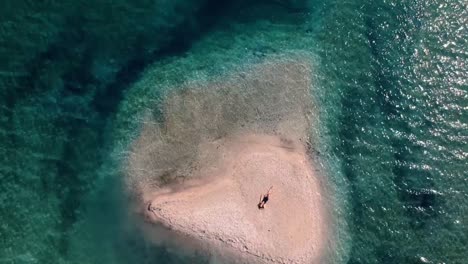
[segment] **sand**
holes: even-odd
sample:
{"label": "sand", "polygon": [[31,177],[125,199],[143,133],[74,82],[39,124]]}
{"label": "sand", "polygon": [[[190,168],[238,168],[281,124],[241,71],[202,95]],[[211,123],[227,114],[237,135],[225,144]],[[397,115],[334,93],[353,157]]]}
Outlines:
{"label": "sand", "polygon": [[[237,71],[210,81],[188,82],[168,93],[156,107],[159,113],[156,117],[150,110],[129,153],[125,183],[131,202],[131,209],[137,208],[137,220],[148,240],[155,243],[161,243],[169,249],[175,248],[176,254],[201,252],[222,263],[321,263],[329,240],[326,198],[320,184],[321,176],[310,161],[306,147],[314,144],[311,131],[317,117],[317,112],[310,91],[312,84],[312,67],[306,60],[280,57],[265,60],[258,64],[242,67]],[[273,185],[273,192],[265,208],[261,210],[257,208],[260,197]]]}
{"label": "sand", "polygon": [[[245,134],[201,144],[199,151],[202,165],[204,156],[211,160],[213,155],[219,157],[216,161],[195,170],[193,180],[186,180],[181,188],[161,188],[145,197],[149,205],[146,215],[151,223],[162,226],[180,240],[176,244],[181,247],[195,247],[215,255],[222,256],[224,262],[245,263],[321,263],[327,239],[327,215],[319,179],[306,153],[304,142],[277,136]],[[273,191],[264,209],[258,209],[257,205],[261,194],[266,192],[273,185]]]}

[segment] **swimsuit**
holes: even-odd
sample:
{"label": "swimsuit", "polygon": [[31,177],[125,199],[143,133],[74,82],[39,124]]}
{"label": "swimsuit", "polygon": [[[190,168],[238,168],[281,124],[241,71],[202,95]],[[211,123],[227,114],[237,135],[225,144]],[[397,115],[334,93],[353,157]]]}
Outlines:
{"label": "swimsuit", "polygon": [[261,202],[258,204],[259,209],[263,209],[265,204],[266,204],[269,199],[268,195],[264,195]]}

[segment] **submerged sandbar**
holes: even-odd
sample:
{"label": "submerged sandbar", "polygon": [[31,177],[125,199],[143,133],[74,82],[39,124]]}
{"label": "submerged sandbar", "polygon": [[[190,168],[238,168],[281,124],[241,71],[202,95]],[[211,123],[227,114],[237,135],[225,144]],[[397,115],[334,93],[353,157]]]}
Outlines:
{"label": "submerged sandbar", "polygon": [[[166,97],[162,110],[165,120],[146,122],[139,137],[135,142],[129,160],[127,184],[129,191],[136,199],[136,204],[150,224],[144,227],[145,232],[156,241],[165,240],[179,247],[200,250],[210,255],[222,258],[223,262],[244,263],[321,263],[328,238],[327,210],[319,176],[313,166],[309,155],[310,130],[314,117],[314,107],[309,93],[311,69],[309,63],[293,60],[272,60],[232,75],[226,79],[180,89]],[[275,187],[265,209],[260,210],[257,206],[260,196],[271,186]]]}

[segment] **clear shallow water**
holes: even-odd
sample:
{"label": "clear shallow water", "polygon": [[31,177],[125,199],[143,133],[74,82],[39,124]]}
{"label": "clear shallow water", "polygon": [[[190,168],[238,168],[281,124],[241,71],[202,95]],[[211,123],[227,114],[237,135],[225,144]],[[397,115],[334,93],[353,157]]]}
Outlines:
{"label": "clear shallow water", "polygon": [[144,242],[127,218],[120,188],[120,164],[126,155],[128,141],[137,133],[142,118],[159,100],[163,91],[184,82],[214,78],[247,63],[255,63],[271,55],[304,54],[314,67],[314,91],[323,125],[314,132],[320,135],[319,151],[335,195],[338,247],[332,263],[467,263],[468,225],[466,221],[468,192],[467,161],[468,116],[466,3],[459,1],[323,1],[257,1],[234,1],[221,5],[213,1],[147,1],[92,4],[18,1],[7,1],[0,15],[0,113],[0,202],[0,263],[188,263],[205,261],[197,258],[188,258]]}

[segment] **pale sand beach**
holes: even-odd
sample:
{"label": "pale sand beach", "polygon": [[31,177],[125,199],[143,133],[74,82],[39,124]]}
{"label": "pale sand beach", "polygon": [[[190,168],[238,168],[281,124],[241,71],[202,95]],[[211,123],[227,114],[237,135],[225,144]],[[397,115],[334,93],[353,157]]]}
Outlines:
{"label": "pale sand beach", "polygon": [[[228,76],[204,84],[190,83],[167,96],[162,105],[163,120],[156,121],[148,118],[133,146],[128,162],[127,187],[143,220],[141,226],[148,240],[170,246],[180,252],[185,250],[199,252],[224,263],[320,263],[326,252],[329,225],[327,202],[321,183],[322,178],[314,168],[308,150],[312,141],[310,130],[316,116],[309,92],[311,84],[311,66],[304,61],[276,59],[264,62]],[[257,204],[272,185],[272,193],[264,209],[258,209]]]}
{"label": "pale sand beach", "polygon": [[[201,248],[208,248],[216,254],[224,254],[231,262],[268,263],[319,263],[324,251],[324,246],[327,240],[327,221],[320,184],[316,174],[308,159],[302,142],[294,141],[266,135],[243,135],[233,138],[211,142],[203,151],[214,152],[221,158],[215,163],[196,172],[209,178],[201,184],[187,182],[188,187],[178,190],[160,190],[148,197],[151,204],[147,213],[152,222],[158,223],[174,232],[186,237],[186,245],[197,245]],[[264,209],[257,208],[261,194],[266,192],[273,185],[273,191]]]}

